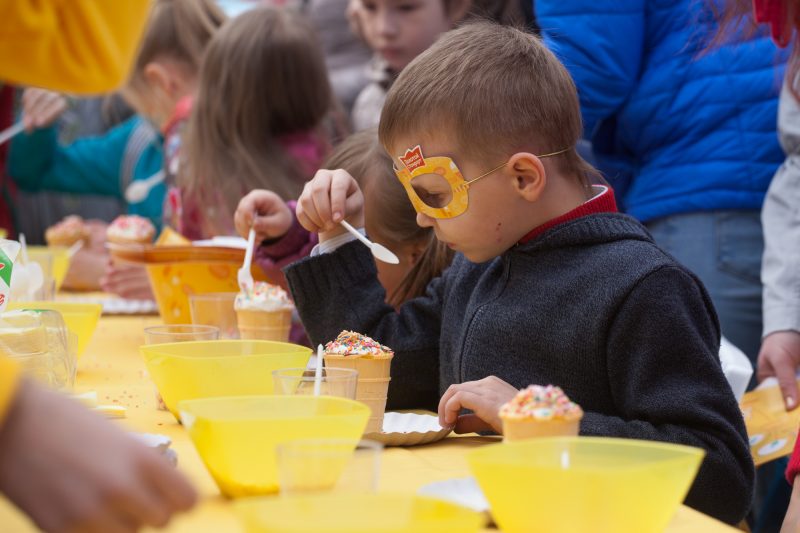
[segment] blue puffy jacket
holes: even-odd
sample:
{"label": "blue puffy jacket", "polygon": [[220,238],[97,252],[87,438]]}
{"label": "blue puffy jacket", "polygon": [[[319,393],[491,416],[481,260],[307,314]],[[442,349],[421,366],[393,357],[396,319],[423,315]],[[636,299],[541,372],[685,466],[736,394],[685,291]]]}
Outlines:
{"label": "blue puffy jacket", "polygon": [[764,34],[706,50],[718,27],[704,0],[535,0],[535,10],[546,44],[558,55],[573,76],[579,92],[586,135],[593,143],[597,164],[611,182],[628,213],[644,221],[673,214],[720,209],[760,209],[771,178],[784,158],[776,136],[777,105],[786,58]]}

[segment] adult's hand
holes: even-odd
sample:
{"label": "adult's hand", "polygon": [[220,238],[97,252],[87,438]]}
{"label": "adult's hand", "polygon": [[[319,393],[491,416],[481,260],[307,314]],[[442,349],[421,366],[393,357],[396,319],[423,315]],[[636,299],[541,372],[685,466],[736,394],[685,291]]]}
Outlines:
{"label": "adult's hand", "polygon": [[164,527],[174,513],[190,509],[196,501],[196,494],[190,483],[163,458],[76,402],[50,391],[24,378],[0,432],[0,490],[41,528],[48,531],[79,531],[112,533],[135,531],[144,526]]}
{"label": "adult's hand", "polygon": [[775,377],[778,381],[785,403],[787,410],[792,410],[798,406],[798,391],[796,373],[800,365],[800,332],[792,331],[780,331],[769,334],[763,341],[758,358],[757,378],[759,382],[769,377]]}

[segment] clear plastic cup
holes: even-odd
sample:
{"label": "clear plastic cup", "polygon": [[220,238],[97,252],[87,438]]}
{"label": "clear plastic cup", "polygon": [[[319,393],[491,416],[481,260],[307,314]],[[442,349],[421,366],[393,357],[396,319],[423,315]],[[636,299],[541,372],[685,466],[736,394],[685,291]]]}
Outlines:
{"label": "clear plastic cup", "polygon": [[71,390],[74,384],[77,365],[77,338],[67,330],[60,313],[53,311],[15,311],[4,313],[0,330],[0,353],[17,361],[24,372],[51,388],[58,390]]}
{"label": "clear plastic cup", "polygon": [[377,493],[380,479],[380,459],[383,446],[378,442],[367,440],[325,439],[302,439],[284,443],[277,446],[276,453],[280,491],[281,495],[292,495],[331,491],[353,493]]}
{"label": "clear plastic cup", "polygon": [[[284,395],[314,395],[315,373],[313,369],[307,368],[292,368],[272,371],[275,394]],[[320,395],[332,396],[355,399],[358,382],[358,375],[357,371],[350,369],[323,368],[321,377],[320,390]]]}
{"label": "clear plastic cup", "polygon": [[203,325],[181,324],[174,325],[152,326],[144,329],[145,339],[146,345],[177,342],[202,341],[218,340],[220,332],[219,328],[215,326]]}
{"label": "clear plastic cup", "polygon": [[237,293],[233,292],[224,293],[213,293],[193,294],[189,296],[191,318],[194,325],[211,325],[219,328],[221,339],[236,339],[240,337],[234,304]]}

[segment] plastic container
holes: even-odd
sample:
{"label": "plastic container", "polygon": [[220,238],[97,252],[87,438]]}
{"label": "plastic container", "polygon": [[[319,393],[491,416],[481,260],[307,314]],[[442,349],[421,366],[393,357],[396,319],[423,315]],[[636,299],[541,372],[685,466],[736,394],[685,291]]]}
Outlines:
{"label": "plastic container", "polygon": [[350,399],[322,396],[244,396],[238,397],[209,398],[183,401],[179,403],[180,416],[197,450],[222,493],[230,498],[272,493],[279,490],[276,458],[276,445],[298,439],[323,438],[357,440],[363,432],[370,411],[363,405]]}
{"label": "plastic container", "polygon": [[27,246],[27,252],[30,259],[39,263],[42,267],[45,274],[50,276],[54,279],[56,290],[59,290],[67,274],[70,264],[70,257],[67,247],[55,246]]}
{"label": "plastic container", "polygon": [[67,328],[78,336],[77,354],[79,358],[84,354],[96,328],[102,312],[102,305],[81,303],[50,301],[31,301],[27,302],[10,302],[8,309],[52,310],[60,313]]}
{"label": "plastic container", "polygon": [[378,494],[338,494],[334,493],[286,498],[254,498],[236,502],[235,509],[248,533],[474,533],[484,524],[484,518],[479,513],[444,501],[405,494],[382,493]]}
{"label": "plastic container", "polygon": [[307,365],[311,352],[310,348],[292,344],[267,341],[225,340],[172,343],[141,346],[140,350],[145,360],[148,371],[168,409],[178,418],[178,401],[191,399],[226,396],[259,395],[273,394],[273,383],[272,372],[277,369]]}
{"label": "plastic container", "polygon": [[153,326],[144,328],[145,344],[149,345],[156,344],[162,344],[182,342],[207,341],[219,340],[219,328],[213,326],[189,324],[175,324],[173,325]]}
{"label": "plastic container", "polygon": [[0,354],[17,361],[25,373],[45,385],[56,390],[71,390],[75,380],[77,356],[75,352],[75,344],[59,313],[54,311],[9,311],[4,313],[0,319]]}
{"label": "plastic container", "polygon": [[192,324],[217,326],[220,330],[220,339],[240,339],[237,322],[237,315],[233,306],[238,292],[219,293],[193,294],[189,296],[190,311]]}
{"label": "plastic container", "polygon": [[467,457],[470,467],[490,505],[492,514],[500,529],[506,533],[541,531],[612,533],[653,533],[663,531],[687,493],[705,454],[703,450],[691,447],[647,441],[605,438],[573,437],[558,437],[490,445],[470,452]]}
{"label": "plastic container", "polygon": [[[275,386],[275,393],[283,395],[313,395],[315,384],[315,370],[306,368],[288,368],[273,371],[273,379]],[[358,375],[355,370],[345,369],[323,368],[320,380],[320,395],[348,398],[355,400],[358,381]]]}

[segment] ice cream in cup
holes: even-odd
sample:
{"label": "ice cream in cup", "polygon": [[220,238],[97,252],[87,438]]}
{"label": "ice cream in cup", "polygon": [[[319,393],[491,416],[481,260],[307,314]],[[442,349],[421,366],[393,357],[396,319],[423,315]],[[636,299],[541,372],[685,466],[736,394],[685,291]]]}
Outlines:
{"label": "ice cream in cup", "polygon": [[340,332],[336,339],[326,344],[324,355],[325,367],[330,368],[345,368],[358,370],[358,384],[356,394],[356,400],[368,405],[372,412],[365,433],[381,432],[390,379],[390,366],[394,354],[392,349],[382,345],[371,338],[353,331],[344,331]]}
{"label": "ice cream in cup", "polygon": [[568,436],[577,436],[580,422],[583,416],[583,411],[579,406],[570,400],[560,387],[550,385],[544,386],[532,385],[520,391],[512,400],[502,406],[499,413],[502,420],[504,437],[507,442],[539,437]]}
{"label": "ice cream in cup", "polygon": [[243,339],[251,339],[268,340],[288,342],[291,327],[292,315],[294,307],[287,294],[281,287],[264,282],[255,282],[252,291],[240,292],[237,296],[234,303],[240,336]]}

